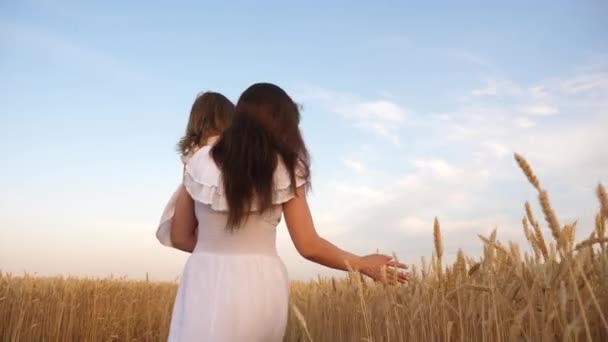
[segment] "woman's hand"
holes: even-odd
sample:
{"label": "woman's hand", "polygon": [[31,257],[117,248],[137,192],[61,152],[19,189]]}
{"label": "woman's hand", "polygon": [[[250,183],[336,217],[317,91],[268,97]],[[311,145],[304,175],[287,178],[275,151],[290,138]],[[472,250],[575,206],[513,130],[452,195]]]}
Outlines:
{"label": "woman's hand", "polygon": [[298,187],[296,196],[289,201],[283,204],[283,212],[288,230],[292,240],[298,252],[305,258],[309,260],[331,268],[346,271],[350,269],[357,271],[377,281],[383,281],[391,283],[407,281],[408,277],[402,270],[407,269],[406,265],[396,262],[389,256],[374,254],[362,257],[342,250],[317,234],[306,198],[304,187]]}
{"label": "woman's hand", "polygon": [[380,254],[373,254],[361,257],[358,261],[357,270],[361,273],[371,278],[376,281],[393,284],[397,283],[405,283],[408,279],[408,275],[402,270],[406,270],[408,266],[402,263],[394,261],[392,257]]}

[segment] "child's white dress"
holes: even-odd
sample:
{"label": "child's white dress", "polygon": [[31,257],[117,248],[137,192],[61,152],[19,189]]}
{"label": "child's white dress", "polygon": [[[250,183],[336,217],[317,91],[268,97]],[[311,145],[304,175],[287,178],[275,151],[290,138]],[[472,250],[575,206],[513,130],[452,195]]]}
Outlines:
{"label": "child's white dress", "polygon": [[[160,243],[168,247],[173,247],[173,244],[171,242],[171,224],[173,221],[173,216],[175,213],[175,202],[177,202],[177,198],[179,193],[183,186],[183,184],[179,184],[169,199],[162,214],[160,218],[160,222],[156,231],[156,237]],[[185,167],[192,156],[198,149],[194,149],[187,155],[181,157],[183,163]]]}
{"label": "child's white dress", "polygon": [[[164,245],[169,247],[173,247],[170,237],[170,231],[175,209],[175,205],[180,191],[183,187],[183,184],[179,184],[178,186],[171,196],[163,211],[160,221],[158,228],[157,226],[156,236],[160,243]],[[183,156],[182,158],[185,166],[187,163],[187,156]]]}
{"label": "child's white dress", "polygon": [[[221,342],[278,342],[283,340],[288,316],[288,277],[285,267],[276,250],[276,228],[282,216],[282,204],[293,197],[290,177],[283,163],[279,162],[274,175],[273,208],[262,215],[253,207],[243,226],[231,234],[226,228],[228,206],[223,190],[221,173],[209,154],[210,146],[205,146],[195,153],[186,167],[184,186],[195,202],[195,212],[198,223],[198,238],[196,246],[186,263],[176,296],[168,340],[172,342],[208,341]],[[303,185],[305,180],[297,179],[297,186]]]}
{"label": "child's white dress", "polygon": [[[169,247],[173,247],[170,237],[170,231],[175,209],[175,205],[180,191],[183,187],[183,183],[180,183],[171,196],[162,213],[161,218],[156,233],[157,238],[161,244]],[[198,151],[200,147],[195,147],[190,150],[188,154],[181,156],[181,160],[185,168],[192,156],[192,155]],[[212,145],[218,140],[219,136],[213,136],[208,138],[205,145]]]}

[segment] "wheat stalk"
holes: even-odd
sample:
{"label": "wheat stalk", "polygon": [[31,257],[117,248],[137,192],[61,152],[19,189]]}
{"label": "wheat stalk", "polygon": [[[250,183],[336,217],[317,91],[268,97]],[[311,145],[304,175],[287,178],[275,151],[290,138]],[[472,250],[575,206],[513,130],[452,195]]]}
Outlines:
{"label": "wheat stalk", "polygon": [[561,240],[567,250],[570,250],[573,246],[575,238],[575,231],[577,223],[576,221],[573,223],[565,226],[561,234]]}
{"label": "wheat stalk", "polygon": [[435,218],[434,221],[434,227],[433,233],[435,250],[438,258],[441,259],[443,255],[444,249],[443,251],[442,236],[441,238],[440,224],[437,218]]}
{"label": "wheat stalk", "polygon": [[295,304],[292,304],[291,306],[294,313],[297,319],[304,330],[309,341],[312,342],[313,340],[308,329],[306,320],[305,319],[303,315]]}
{"label": "wheat stalk", "polygon": [[595,219],[595,231],[592,232],[592,233],[597,235],[597,237],[603,237],[605,234],[605,224],[603,219],[601,213],[597,213]]}
{"label": "wheat stalk", "polygon": [[518,245],[515,243],[511,241],[509,241],[509,246],[510,254],[511,258],[519,263],[521,260],[521,253]]}
{"label": "wheat stalk", "polygon": [[527,218],[524,216],[522,219],[522,224],[524,232],[525,237],[531,246],[535,256],[535,259],[538,260],[540,259],[540,255],[542,254],[538,246],[538,242],[537,242],[535,237],[531,230],[530,230]]}
{"label": "wheat stalk", "polygon": [[466,275],[466,261],[462,249],[459,249],[457,255],[456,269],[458,274],[461,279],[464,279]]}
{"label": "wheat stalk", "polygon": [[608,195],[602,183],[599,183],[597,189],[597,195],[600,202],[602,215],[603,215],[605,220],[608,220]]}
{"label": "wheat stalk", "polygon": [[524,216],[522,219],[522,224],[524,232],[524,235],[528,241],[532,244],[534,244],[533,238],[531,231],[529,227],[527,218]]}
{"label": "wheat stalk", "polygon": [[503,255],[510,256],[510,254],[508,250],[498,243],[492,237],[489,239],[479,234],[478,233],[478,237],[487,245],[494,248],[499,251],[503,253]]}
{"label": "wheat stalk", "polygon": [[[595,229],[592,234],[591,238],[593,238],[593,235],[595,235],[599,238],[603,238],[605,235],[605,222],[603,218],[602,217],[601,213],[598,213],[595,218]],[[605,250],[605,244],[601,242],[601,246],[602,250]]]}
{"label": "wheat stalk", "polygon": [[434,219],[433,234],[435,250],[437,256],[437,260],[436,264],[437,272],[439,279],[441,279],[443,271],[442,272],[443,264],[442,266],[443,247],[441,234],[439,220],[436,218]]}
{"label": "wheat stalk", "polygon": [[595,244],[599,244],[604,245],[602,244],[608,243],[608,238],[591,238],[593,239],[588,239],[577,244],[574,249],[577,250],[577,251],[587,247],[591,247]]}
{"label": "wheat stalk", "polygon": [[532,185],[539,191],[541,190],[540,184],[537,178],[532,169],[526,160],[520,155],[516,153],[515,152],[514,157],[517,162],[527,178]]}
{"label": "wheat stalk", "polygon": [[530,204],[526,200],[525,204],[525,208],[528,219],[533,228],[535,240],[541,253],[542,253],[544,260],[547,261],[548,259],[548,252],[546,244],[541,230],[538,222],[535,218],[532,211]]}
{"label": "wheat stalk", "polygon": [[530,203],[527,200],[524,205],[526,213],[528,219],[532,225],[538,225],[538,223],[535,218],[532,211]]}
{"label": "wheat stalk", "polygon": [[480,268],[481,267],[481,263],[477,262],[478,263],[473,264],[471,268],[469,269],[468,274],[470,276],[471,276],[477,272]]}
{"label": "wheat stalk", "polygon": [[541,190],[539,194],[539,200],[546,220],[549,226],[553,236],[555,240],[559,244],[561,232],[560,225],[556,215],[551,206],[549,200],[547,192],[545,190]]}

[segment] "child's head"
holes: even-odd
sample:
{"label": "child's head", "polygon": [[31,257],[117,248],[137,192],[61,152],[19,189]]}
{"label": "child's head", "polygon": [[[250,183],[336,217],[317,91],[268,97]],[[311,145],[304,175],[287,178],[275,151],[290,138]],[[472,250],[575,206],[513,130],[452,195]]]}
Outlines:
{"label": "child's head", "polygon": [[226,127],[231,124],[234,110],[234,104],[222,94],[211,92],[205,92],[198,95],[192,106],[188,123],[185,134],[180,140],[178,144],[178,150],[182,155],[186,155],[193,148],[203,146],[209,137],[221,134]]}

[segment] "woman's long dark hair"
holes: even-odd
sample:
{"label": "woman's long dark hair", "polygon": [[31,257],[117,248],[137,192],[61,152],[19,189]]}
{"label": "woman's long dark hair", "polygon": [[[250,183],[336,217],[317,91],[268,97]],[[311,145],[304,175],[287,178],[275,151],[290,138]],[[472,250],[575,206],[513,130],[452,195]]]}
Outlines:
{"label": "woman's long dark hair", "polygon": [[296,193],[296,176],[309,182],[310,176],[309,155],[299,129],[300,115],[298,106],[282,88],[268,83],[259,83],[251,86],[241,95],[236,105],[234,116],[231,126],[225,130],[218,142],[211,150],[212,157],[222,172],[224,189],[229,209],[228,220],[228,229],[233,230],[238,228],[244,220],[254,204],[258,211],[263,212],[273,206],[273,176],[280,158],[288,170],[291,181],[291,190]]}

